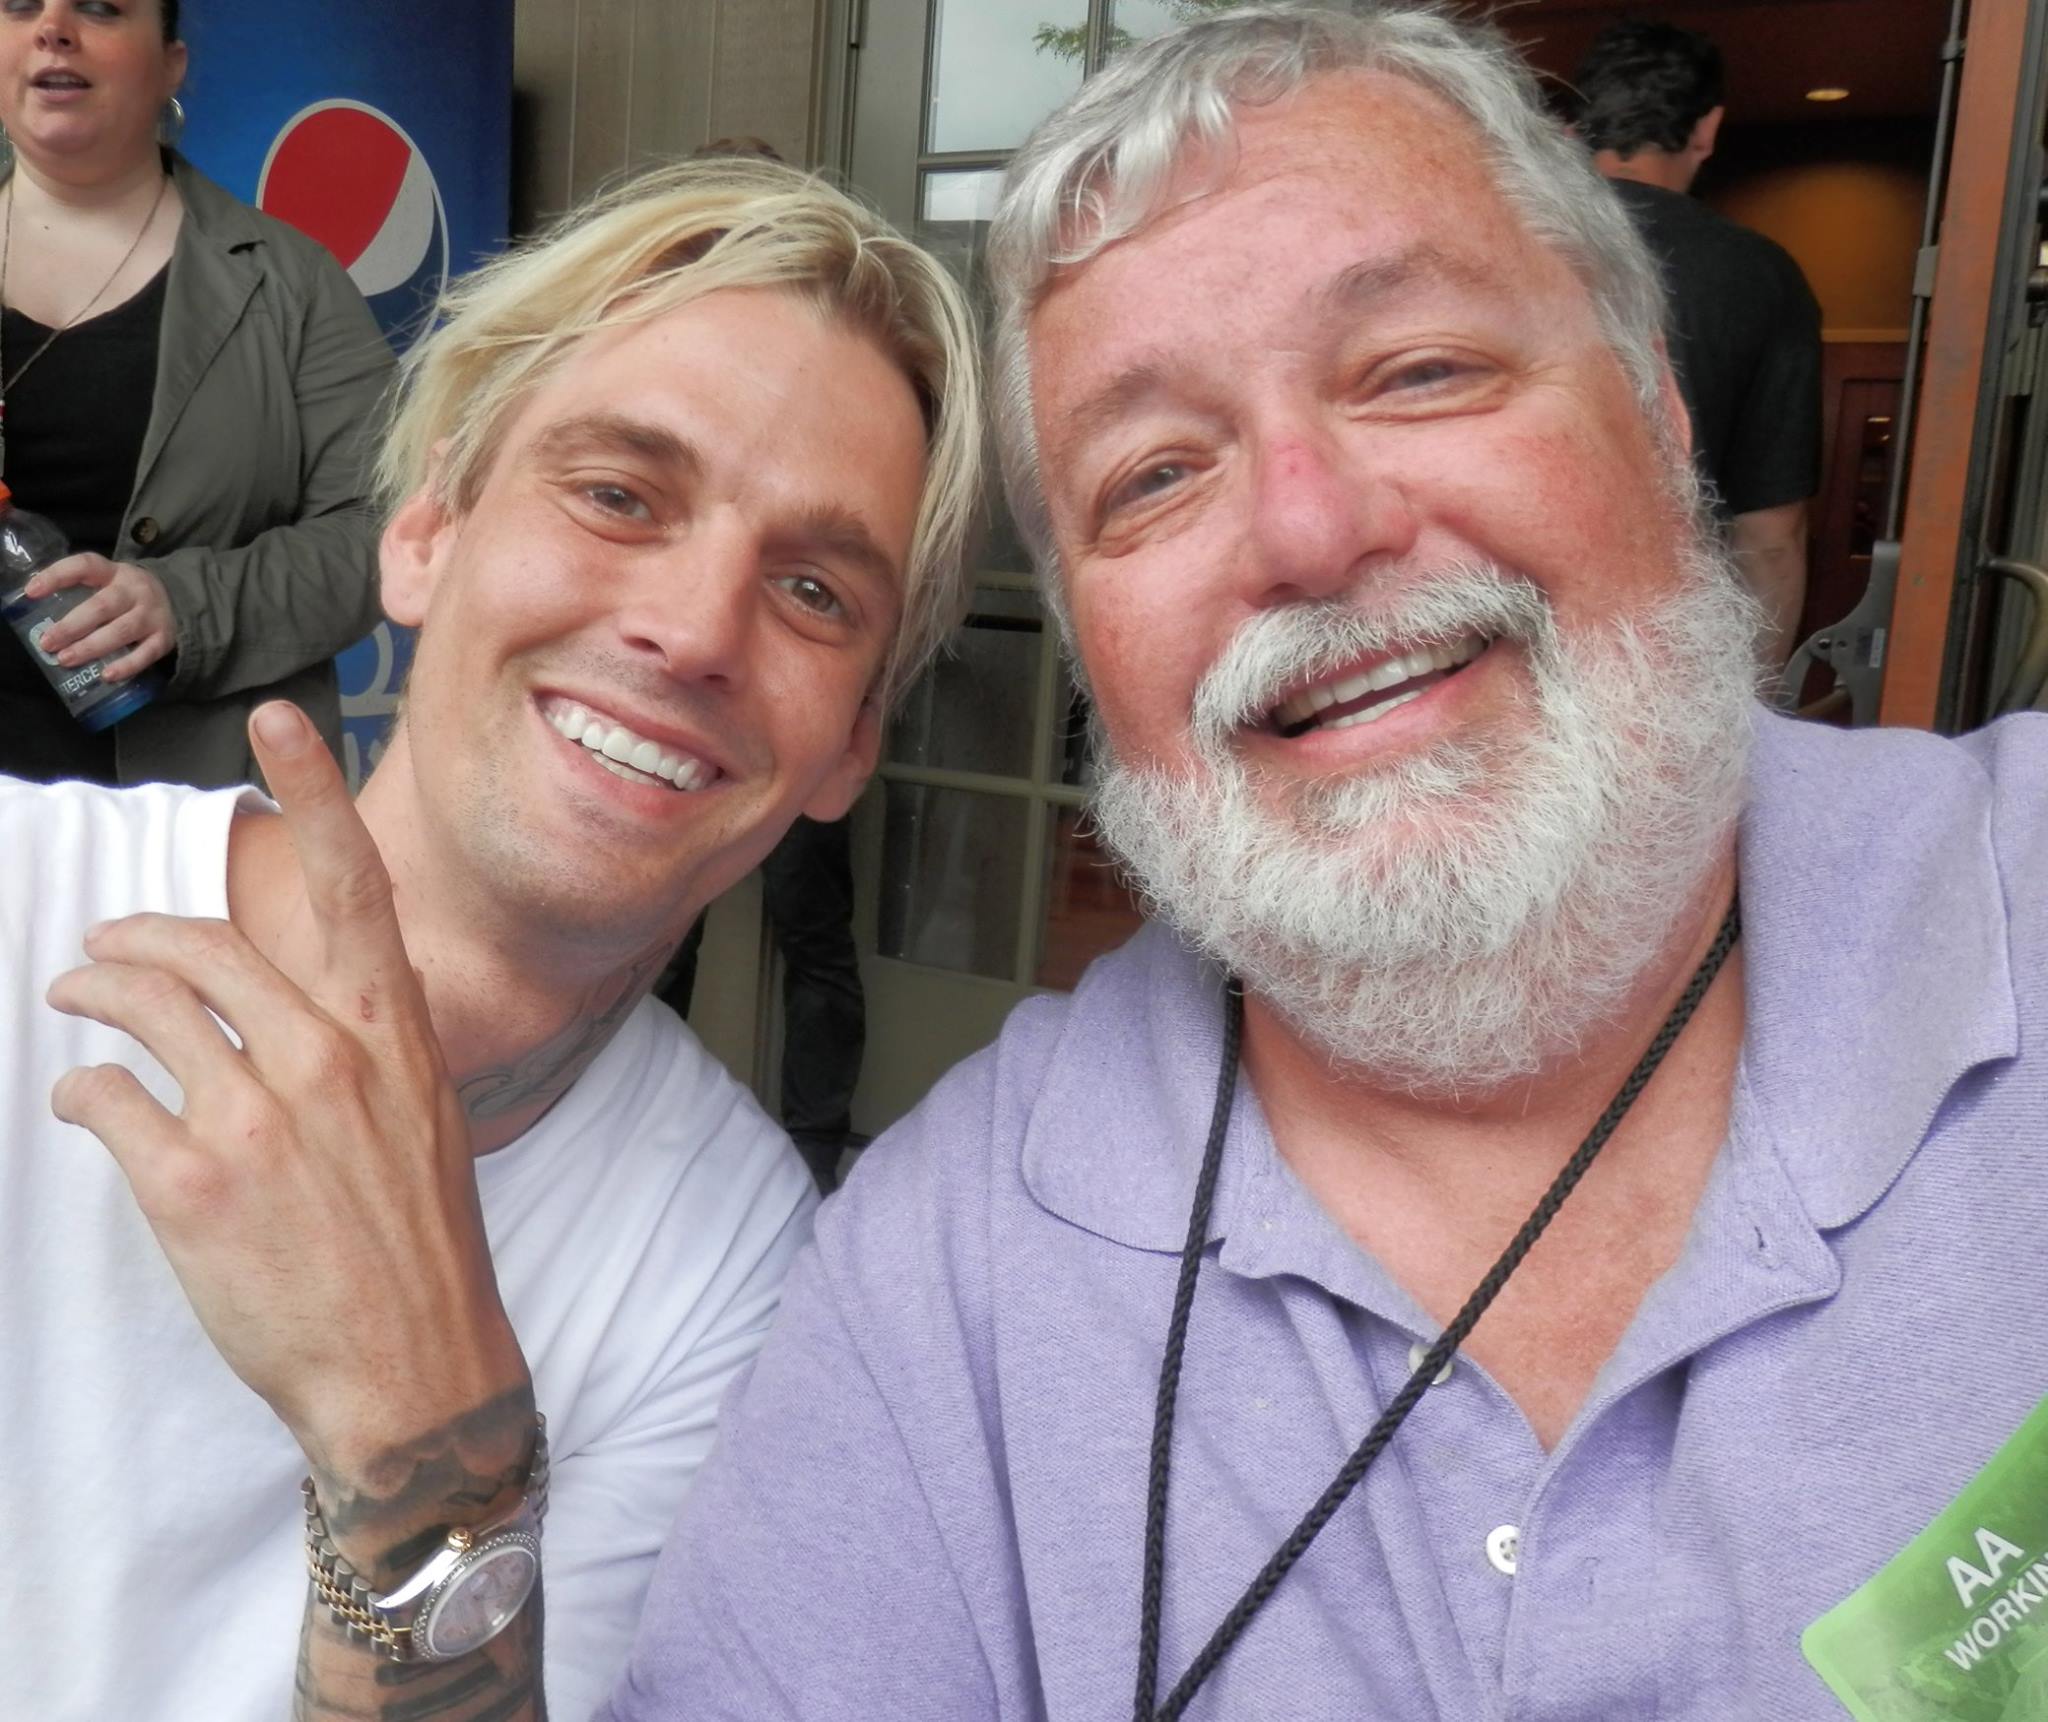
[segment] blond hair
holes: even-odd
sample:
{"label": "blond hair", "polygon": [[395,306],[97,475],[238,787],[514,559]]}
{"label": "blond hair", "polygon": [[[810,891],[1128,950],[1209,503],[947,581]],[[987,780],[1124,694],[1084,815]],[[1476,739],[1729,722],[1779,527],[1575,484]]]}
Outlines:
{"label": "blond hair", "polygon": [[387,510],[428,486],[443,505],[459,513],[472,507],[511,414],[591,334],[654,318],[712,292],[735,287],[775,287],[796,293],[874,339],[902,369],[918,394],[926,426],[927,458],[898,631],[881,680],[885,698],[899,693],[951,630],[964,604],[963,564],[970,528],[980,508],[983,460],[981,383],[973,313],[945,267],[861,205],[813,175],[758,158],[686,161],[629,180],[565,217],[543,236],[482,266],[443,293],[437,326],[405,357],[376,479]]}

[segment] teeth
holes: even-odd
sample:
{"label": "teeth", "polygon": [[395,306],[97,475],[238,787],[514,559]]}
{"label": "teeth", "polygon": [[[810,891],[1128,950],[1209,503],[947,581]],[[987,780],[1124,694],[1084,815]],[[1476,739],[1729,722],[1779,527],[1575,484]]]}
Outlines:
{"label": "teeth", "polygon": [[1372,722],[1394,709],[1420,697],[1425,690],[1416,690],[1395,695],[1380,703],[1345,716],[1331,720],[1322,727],[1329,729],[1339,729],[1356,726]]}
{"label": "teeth", "polygon": [[[1320,684],[1290,697],[1273,711],[1273,721],[1282,729],[1292,728],[1333,706],[1348,703],[1428,673],[1459,667],[1477,657],[1489,642],[1486,638],[1474,635],[1442,646],[1422,647],[1389,659],[1372,669],[1339,681]],[[1387,710],[1413,696],[1409,695],[1374,707],[1371,713],[1328,722],[1322,727],[1340,727]]]}
{"label": "teeth", "polygon": [[708,763],[662,749],[661,745],[570,701],[549,700],[542,710],[549,724],[567,740],[579,743],[597,757],[597,762],[631,782],[661,781],[685,792],[701,788],[716,775]]}

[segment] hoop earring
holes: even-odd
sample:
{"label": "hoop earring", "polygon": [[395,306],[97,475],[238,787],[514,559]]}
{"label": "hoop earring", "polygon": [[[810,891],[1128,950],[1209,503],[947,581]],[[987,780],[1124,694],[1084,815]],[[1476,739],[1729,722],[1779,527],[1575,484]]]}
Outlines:
{"label": "hoop earring", "polygon": [[186,127],[187,115],[182,103],[174,94],[166,102],[159,124],[159,139],[164,146],[175,150],[181,142]]}

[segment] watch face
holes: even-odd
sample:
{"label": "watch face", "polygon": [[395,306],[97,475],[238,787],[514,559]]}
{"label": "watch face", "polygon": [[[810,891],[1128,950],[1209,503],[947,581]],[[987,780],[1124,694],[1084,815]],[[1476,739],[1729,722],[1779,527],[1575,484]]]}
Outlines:
{"label": "watch face", "polygon": [[538,1541],[524,1532],[513,1532],[486,1542],[471,1553],[440,1586],[415,1627],[415,1643],[428,1659],[442,1660],[467,1654],[490,1640],[516,1616],[532,1590],[539,1573]]}

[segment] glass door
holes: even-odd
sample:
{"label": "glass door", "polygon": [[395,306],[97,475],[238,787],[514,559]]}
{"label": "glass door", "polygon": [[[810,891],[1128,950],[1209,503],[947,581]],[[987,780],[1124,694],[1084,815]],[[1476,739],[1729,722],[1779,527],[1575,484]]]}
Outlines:
{"label": "glass door", "polygon": [[[1072,987],[1091,958],[1119,944],[1137,927],[1138,909],[1094,839],[1083,813],[1090,768],[1086,703],[1073,685],[998,496],[993,496],[969,614],[956,646],[910,693],[892,724],[877,780],[855,814],[856,919],[867,999],[867,1050],[855,1126],[872,1134],[906,1112],[950,1066],[993,1038],[1011,1007],[1034,991]],[[856,22],[848,174],[858,189],[951,262],[984,305],[978,260],[1010,151],[1122,43],[1209,8],[1200,0],[868,0]]]}

